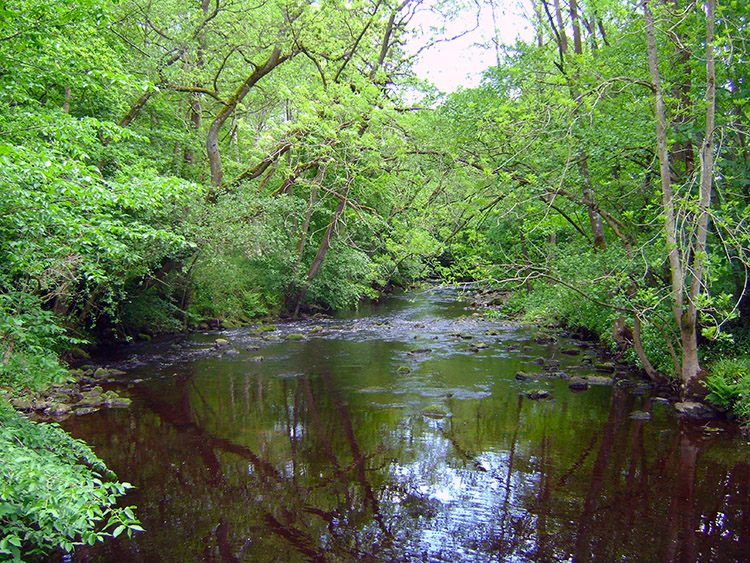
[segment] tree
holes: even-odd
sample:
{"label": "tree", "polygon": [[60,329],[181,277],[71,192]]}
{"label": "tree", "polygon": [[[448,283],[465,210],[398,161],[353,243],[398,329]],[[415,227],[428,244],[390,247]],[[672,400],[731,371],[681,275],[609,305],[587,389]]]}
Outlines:
{"label": "tree", "polygon": [[670,270],[672,315],[680,333],[682,354],[679,370],[684,394],[690,396],[701,393],[695,383],[701,371],[698,346],[698,314],[701,296],[706,292],[704,281],[708,256],[707,249],[708,227],[714,171],[714,143],[716,88],[715,58],[713,48],[714,42],[715,0],[708,0],[706,4],[706,38],[705,49],[706,71],[706,89],[705,100],[706,112],[704,137],[700,149],[700,176],[696,209],[690,213],[687,235],[683,238],[677,233],[683,226],[678,226],[678,203],[672,184],[667,136],[667,120],[660,74],[654,27],[654,18],[649,1],[643,3],[648,45],[648,58],[654,93],[657,147],[661,184],[665,237]]}

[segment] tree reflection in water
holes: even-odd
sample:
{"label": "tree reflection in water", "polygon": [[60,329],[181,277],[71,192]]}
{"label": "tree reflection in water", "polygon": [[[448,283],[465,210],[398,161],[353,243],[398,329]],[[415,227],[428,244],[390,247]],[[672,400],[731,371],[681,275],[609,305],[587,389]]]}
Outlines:
{"label": "tree reflection in water", "polygon": [[[126,500],[135,505],[147,531],[132,540],[121,538],[77,552],[75,561],[351,562],[554,561],[667,561],[742,560],[750,545],[750,473],[747,444],[730,427],[718,433],[704,423],[677,422],[669,408],[620,388],[599,388],[573,395],[561,379],[548,382],[556,401],[536,402],[526,399],[511,374],[524,367],[515,356],[490,350],[485,356],[441,350],[413,361],[411,374],[397,376],[393,358],[406,358],[409,349],[399,341],[319,341],[277,346],[281,360],[251,364],[211,358],[161,368],[150,381],[132,386],[133,408],[67,420],[65,425],[75,436],[85,438],[118,474],[138,487]],[[633,420],[629,414],[640,409],[653,413],[651,421]],[[557,354],[546,348],[532,353]]]}

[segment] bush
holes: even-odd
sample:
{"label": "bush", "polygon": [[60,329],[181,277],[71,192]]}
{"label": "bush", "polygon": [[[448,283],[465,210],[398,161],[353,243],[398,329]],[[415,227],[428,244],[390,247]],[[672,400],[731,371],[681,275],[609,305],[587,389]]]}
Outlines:
{"label": "bush", "polygon": [[78,341],[64,336],[64,332],[51,312],[43,310],[41,302],[37,297],[20,292],[10,291],[3,293],[0,285],[0,360],[0,386],[10,386],[15,392],[27,389],[36,391],[65,378],[67,373],[57,360],[57,352],[66,345],[75,345]]}
{"label": "bush", "polygon": [[750,355],[739,358],[722,358],[713,363],[710,368],[710,374],[706,380],[710,393],[707,397],[708,401],[719,407],[732,410],[744,425],[750,423]]}
{"label": "bush", "polygon": [[143,530],[134,515],[132,507],[118,508],[115,503],[131,486],[127,483],[116,482],[114,475],[84,442],[72,438],[57,425],[33,423],[21,417],[7,406],[0,403],[0,493],[0,561],[22,561],[25,556],[44,553],[56,547],[69,552],[77,545],[92,544],[106,537]]}
{"label": "bush", "polygon": [[234,321],[248,320],[251,318],[265,316],[275,311],[281,298],[283,287],[277,278],[281,276],[271,261],[252,260],[238,254],[216,252],[196,261],[192,274],[192,293],[189,312],[199,318],[217,318]]}

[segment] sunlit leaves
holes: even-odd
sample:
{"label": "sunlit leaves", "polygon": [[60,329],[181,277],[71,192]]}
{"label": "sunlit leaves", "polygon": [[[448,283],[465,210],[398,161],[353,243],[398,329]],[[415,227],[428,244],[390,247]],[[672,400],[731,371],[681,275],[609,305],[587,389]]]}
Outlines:
{"label": "sunlit leaves", "polygon": [[0,559],[21,561],[25,554],[44,553],[58,546],[69,552],[78,544],[92,544],[110,535],[131,534],[142,529],[131,507],[116,508],[117,499],[125,494],[132,485],[115,481],[115,477],[85,443],[73,439],[56,425],[31,423],[0,404],[0,499]]}

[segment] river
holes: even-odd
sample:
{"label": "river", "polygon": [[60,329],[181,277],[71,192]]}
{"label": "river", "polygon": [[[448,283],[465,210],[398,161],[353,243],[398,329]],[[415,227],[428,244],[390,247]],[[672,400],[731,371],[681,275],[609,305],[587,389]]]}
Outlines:
{"label": "river", "polygon": [[[129,409],[113,409],[67,419],[62,425],[76,437],[86,440],[120,477],[136,486],[125,502],[135,505],[146,532],[77,551],[72,561],[137,562],[284,562],[743,561],[750,548],[750,444],[734,425],[725,422],[679,420],[670,404],[642,384],[600,385],[575,393],[563,377],[518,382],[517,372],[598,375],[610,370],[594,347],[540,330],[472,315],[455,288],[432,288],[395,296],[347,316],[280,323],[267,332],[242,329],[192,335],[175,341],[141,344],[112,352],[107,362],[129,374],[114,388],[134,401]],[[525,394],[535,389],[550,393],[547,399],[531,400]]]}

